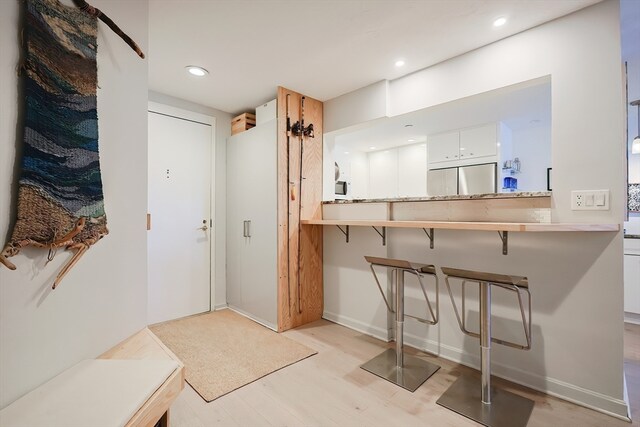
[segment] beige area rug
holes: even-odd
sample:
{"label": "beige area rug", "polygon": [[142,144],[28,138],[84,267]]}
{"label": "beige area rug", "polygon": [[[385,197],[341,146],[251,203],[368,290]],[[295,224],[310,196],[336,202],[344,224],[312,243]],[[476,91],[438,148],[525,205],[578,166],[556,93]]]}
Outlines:
{"label": "beige area rug", "polygon": [[318,353],[307,347],[277,333],[230,310],[219,311],[177,320],[150,327],[162,342],[173,351],[184,364],[186,372],[186,380],[205,401],[209,402],[271,373]]}

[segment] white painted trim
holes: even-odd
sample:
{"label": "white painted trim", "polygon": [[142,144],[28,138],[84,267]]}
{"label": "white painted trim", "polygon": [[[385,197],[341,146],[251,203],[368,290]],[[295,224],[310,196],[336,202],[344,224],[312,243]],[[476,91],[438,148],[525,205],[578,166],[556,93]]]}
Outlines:
{"label": "white painted trim", "polygon": [[219,304],[215,306],[213,311],[217,311],[227,309],[229,308],[226,302],[222,304]]}
{"label": "white painted trim", "polygon": [[155,102],[149,101],[148,104],[148,111],[194,121],[211,126],[215,129],[216,122],[215,117],[202,114],[191,111]]}
{"label": "white painted trim", "polygon": [[216,146],[216,118],[214,117],[175,107],[155,102],[148,101],[148,112],[171,116],[176,118],[189,120],[206,125],[211,126],[211,148],[210,171],[210,228],[211,232],[210,239],[210,271],[209,275],[210,289],[209,311],[213,311],[216,306],[215,301],[215,290],[216,286],[215,279],[215,273],[216,259],[215,246],[217,230],[213,227],[216,223],[215,211],[216,203],[215,184],[216,164],[215,160]]}
{"label": "white painted trim", "polygon": [[258,318],[251,314],[232,305],[227,305],[227,308],[262,325],[278,333],[277,329],[277,325],[271,323],[264,320],[260,318]]}
{"label": "white painted trim", "polygon": [[633,324],[640,325],[640,314],[636,313],[626,312],[624,312],[624,322]]}
{"label": "white painted trim", "polygon": [[[617,399],[549,377],[539,375],[494,362],[492,366],[492,374],[512,382],[570,402],[630,422],[628,404],[623,400]],[[472,355],[464,352],[460,349],[445,345],[432,340],[426,340],[413,334],[405,333],[404,338],[404,344],[422,351],[428,352],[437,356],[479,370],[480,363],[479,356]]]}
{"label": "white painted trim", "polygon": [[384,329],[367,324],[355,319],[342,315],[326,311],[324,311],[322,317],[322,318],[362,333],[364,334],[381,340],[387,342],[391,342],[391,334],[389,330]]}

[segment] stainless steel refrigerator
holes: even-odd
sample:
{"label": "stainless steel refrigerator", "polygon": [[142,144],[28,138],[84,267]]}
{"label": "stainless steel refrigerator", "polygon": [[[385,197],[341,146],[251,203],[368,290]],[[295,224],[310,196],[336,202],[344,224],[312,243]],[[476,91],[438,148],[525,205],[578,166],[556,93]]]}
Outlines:
{"label": "stainless steel refrigerator", "polygon": [[427,176],[427,191],[429,196],[450,195],[465,195],[489,193],[497,193],[497,163],[482,164],[449,168],[435,169],[429,170]]}

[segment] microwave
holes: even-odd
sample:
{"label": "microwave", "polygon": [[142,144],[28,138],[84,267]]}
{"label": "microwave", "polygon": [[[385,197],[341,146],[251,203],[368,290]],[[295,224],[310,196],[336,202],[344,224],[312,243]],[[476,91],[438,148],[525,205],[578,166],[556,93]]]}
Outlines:
{"label": "microwave", "polygon": [[339,181],[335,182],[335,194],[336,198],[344,198],[347,194],[348,185],[346,181]]}

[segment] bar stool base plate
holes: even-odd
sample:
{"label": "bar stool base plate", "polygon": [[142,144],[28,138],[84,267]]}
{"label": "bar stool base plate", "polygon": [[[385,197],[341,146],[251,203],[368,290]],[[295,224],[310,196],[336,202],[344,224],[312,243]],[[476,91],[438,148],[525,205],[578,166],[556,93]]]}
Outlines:
{"label": "bar stool base plate", "polygon": [[533,401],[502,389],[491,387],[491,397],[492,403],[488,405],[481,402],[481,386],[480,379],[465,377],[461,377],[437,400],[438,404],[488,427],[526,427],[534,405]]}
{"label": "bar stool base plate", "polygon": [[441,367],[410,355],[404,354],[404,368],[398,369],[396,365],[396,350],[391,348],[385,351],[361,366],[361,368],[391,382],[412,392],[418,388],[431,376]]}

